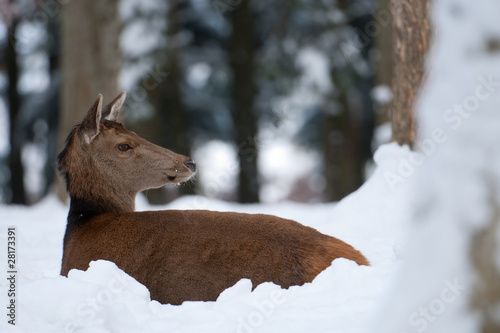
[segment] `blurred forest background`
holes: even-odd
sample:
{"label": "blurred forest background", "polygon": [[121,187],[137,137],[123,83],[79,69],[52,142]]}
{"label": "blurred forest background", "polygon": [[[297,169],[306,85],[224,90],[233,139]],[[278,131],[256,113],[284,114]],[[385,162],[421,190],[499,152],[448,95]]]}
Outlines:
{"label": "blurred forest background", "polygon": [[109,0],[0,0],[0,203],[34,204],[61,185],[57,185],[55,158],[71,128],[80,121],[100,92],[108,102],[124,89],[128,93],[125,108],[127,126],[150,141],[194,158],[200,167],[196,181],[178,187],[147,191],[146,196],[151,203],[159,204],[169,202],[181,194],[196,194],[245,203],[290,200],[301,202],[337,201],[358,188],[369,175],[373,150],[381,143],[389,141],[391,136],[389,109],[391,98],[392,57],[390,5],[387,0],[329,0],[318,1],[296,0],[173,0],[169,1]]}

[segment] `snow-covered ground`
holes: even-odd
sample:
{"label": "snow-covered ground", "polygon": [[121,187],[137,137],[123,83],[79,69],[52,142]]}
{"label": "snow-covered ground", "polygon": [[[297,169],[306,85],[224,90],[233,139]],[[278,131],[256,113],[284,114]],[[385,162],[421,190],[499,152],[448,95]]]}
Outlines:
{"label": "snow-covered ground", "polygon": [[[348,242],[364,253],[373,265],[369,267],[362,267],[344,259],[336,260],[310,284],[285,290],[271,283],[262,284],[252,292],[250,280],[242,280],[222,293],[216,302],[186,302],[180,306],[164,305],[150,300],[148,290],[109,261],[94,261],[87,271],[72,270],[67,278],[59,276],[63,237],[67,207],[51,196],[33,208],[0,206],[0,244],[7,244],[7,227],[16,227],[17,249],[16,326],[8,324],[8,292],[9,288],[6,247],[2,245],[0,256],[2,275],[0,283],[1,332],[242,332],[246,333],[255,332],[373,332],[373,327],[401,266],[409,227],[406,187],[404,181],[396,186],[386,179],[392,173],[397,174],[401,161],[408,157],[409,149],[390,144],[380,147],[375,156],[377,168],[373,175],[360,189],[337,204],[307,204],[285,203],[253,205],[238,205],[195,196],[182,198],[161,209],[204,209],[272,214],[293,219]],[[141,196],[137,198],[137,210],[158,209],[147,205]]]}

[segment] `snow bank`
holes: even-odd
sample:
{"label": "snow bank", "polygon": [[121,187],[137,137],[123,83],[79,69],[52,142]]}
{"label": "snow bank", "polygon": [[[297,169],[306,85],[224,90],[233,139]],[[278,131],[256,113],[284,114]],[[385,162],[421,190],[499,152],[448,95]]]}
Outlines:
{"label": "snow bank", "polygon": [[[390,187],[384,176],[387,172],[396,172],[400,160],[408,157],[408,149],[391,144],[380,147],[375,157],[378,166],[372,177],[356,192],[337,204],[304,204],[284,203],[268,205],[237,205],[196,196],[182,198],[161,209],[205,209],[268,213],[293,219],[344,240],[361,250],[372,263],[372,267],[359,267],[353,262],[343,259],[337,260],[311,283],[285,290],[271,283],[262,284],[251,293],[251,281],[244,279],[222,293],[216,302],[185,302],[182,306],[163,305],[151,300],[147,289],[110,262],[104,261],[92,262],[87,272],[72,270],[67,278],[58,275],[62,251],[62,243],[67,209],[52,196],[33,208],[0,206],[0,241],[5,244],[7,226],[16,226],[18,242],[18,276],[16,304],[16,326],[9,325],[4,314],[0,326],[1,332],[232,332],[344,332],[370,332],[379,308],[393,282],[394,276],[403,257],[408,213],[404,203],[404,186],[394,189]],[[0,281],[0,300],[5,313],[7,303],[7,280],[3,277]],[[137,204],[139,210],[159,208],[149,207],[140,196]],[[0,252],[1,267],[5,273],[6,254],[4,250]]]}

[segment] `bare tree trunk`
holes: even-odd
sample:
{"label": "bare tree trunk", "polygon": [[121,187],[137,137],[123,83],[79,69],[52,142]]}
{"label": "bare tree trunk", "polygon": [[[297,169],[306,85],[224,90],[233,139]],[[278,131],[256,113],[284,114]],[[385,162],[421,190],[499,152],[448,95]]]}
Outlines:
{"label": "bare tree trunk", "polygon": [[392,85],[393,94],[392,107],[392,140],[401,145],[407,144],[413,146],[415,138],[415,121],[414,112],[417,95],[424,79],[425,56],[429,46],[430,28],[428,20],[428,10],[429,0],[409,0],[403,1],[391,0],[391,9],[393,16],[393,64],[394,62]]}
{"label": "bare tree trunk", "polygon": [[[63,147],[65,139],[74,125],[81,120],[99,93],[103,94],[105,102],[111,100],[119,93],[118,84],[118,77],[121,66],[121,54],[119,46],[119,41],[121,29],[121,23],[118,11],[118,0],[104,0],[98,1],[72,0],[62,7],[61,41],[62,57],[62,77],[61,108],[59,126],[59,150]],[[58,195],[62,199],[66,198],[63,182],[59,181]]]}
{"label": "bare tree trunk", "polygon": [[232,33],[229,48],[230,61],[233,75],[232,94],[232,110],[235,128],[240,168],[239,179],[239,201],[243,203],[259,202],[259,188],[257,162],[258,150],[255,141],[257,133],[257,118],[254,111],[254,103],[256,96],[256,89],[254,79],[254,61],[256,46],[256,40],[254,18],[250,5],[250,1],[244,1],[230,15]]}
{"label": "bare tree trunk", "polygon": [[[325,103],[324,118],[322,126],[323,160],[325,181],[326,185],[323,195],[323,201],[338,201],[360,187],[364,183],[365,164],[371,154],[370,147],[373,126],[371,116],[372,112],[371,103],[367,98],[372,85],[372,77],[356,78],[355,71],[351,68],[352,64],[348,62],[341,68],[332,69],[331,75],[336,89],[330,98],[335,101],[338,110],[328,110],[332,103]],[[363,33],[367,24],[372,20],[372,16],[362,15],[351,21],[347,26]],[[346,0],[341,0],[334,5],[345,13],[349,11],[351,3]],[[368,53],[372,43],[370,38],[367,43],[360,48],[360,54]],[[346,83],[345,75],[351,75],[352,82]]]}
{"label": "bare tree trunk", "polygon": [[[375,15],[375,19],[380,27],[380,33],[375,36],[375,44],[378,54],[375,65],[376,76],[375,81],[375,86],[384,86],[390,88],[393,74],[393,70],[392,55],[393,51],[392,44],[392,35],[391,16],[388,11],[390,0],[377,0],[377,10]],[[390,106],[390,101],[386,103],[381,101],[376,101],[375,109],[376,113],[376,124],[381,125],[391,121]]]}
{"label": "bare tree trunk", "polygon": [[358,189],[364,183],[364,168],[366,160],[366,153],[363,145],[363,141],[366,130],[362,125],[361,120],[356,118],[354,115],[360,113],[360,110],[355,110],[351,104],[347,95],[347,91],[343,91],[337,99],[342,108],[339,113],[331,114],[325,111],[325,117],[323,125],[324,163],[324,171],[326,186],[323,196],[325,201],[329,202],[338,201],[347,195]]}
{"label": "bare tree trunk", "polygon": [[8,92],[10,127],[10,149],[9,160],[11,196],[9,202],[15,204],[26,204],[26,195],[24,185],[24,169],[21,158],[22,140],[19,134],[17,123],[20,109],[20,99],[17,87],[19,76],[19,70],[17,62],[16,39],[16,32],[18,21],[14,18],[9,29],[8,42],[6,53],[6,61],[9,81]]}

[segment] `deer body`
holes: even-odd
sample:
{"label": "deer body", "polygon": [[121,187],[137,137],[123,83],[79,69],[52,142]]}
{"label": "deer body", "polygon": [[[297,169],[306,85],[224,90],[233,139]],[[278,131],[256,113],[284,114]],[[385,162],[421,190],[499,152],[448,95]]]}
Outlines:
{"label": "deer body", "polygon": [[243,278],[251,279],[254,287],[263,282],[273,282],[285,288],[310,282],[335,259],[341,257],[353,260],[362,265],[369,265],[365,257],[350,245],[293,221],[268,215],[192,210],[172,210],[148,212],[134,212],[134,200],[137,193],[145,189],[162,186],[168,183],[187,181],[195,172],[195,163],[188,158],[155,145],[126,130],[116,119],[125,96],[124,92],[103,109],[101,95],[81,124],[77,125],[68,138],[66,147],[59,156],[59,168],[65,177],[71,201],[65,238],[61,274],[66,276],[72,268],[86,270],[91,260],[110,260],[149,289],[152,298],[162,303],[180,304],[184,301],[215,301],[220,293]]}

